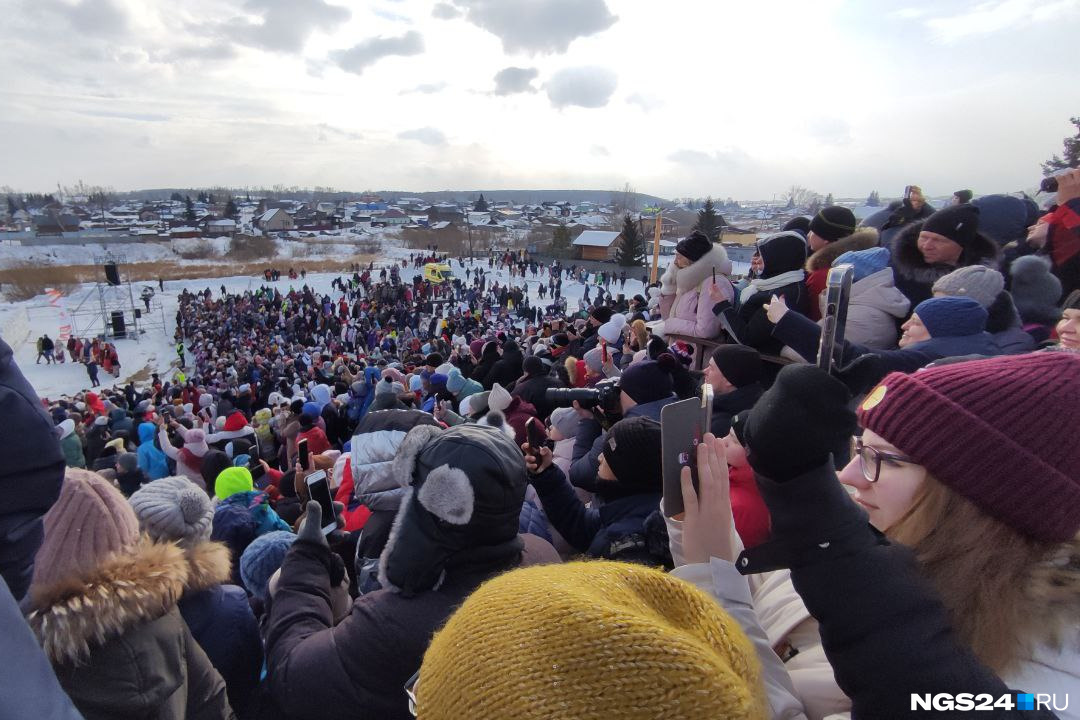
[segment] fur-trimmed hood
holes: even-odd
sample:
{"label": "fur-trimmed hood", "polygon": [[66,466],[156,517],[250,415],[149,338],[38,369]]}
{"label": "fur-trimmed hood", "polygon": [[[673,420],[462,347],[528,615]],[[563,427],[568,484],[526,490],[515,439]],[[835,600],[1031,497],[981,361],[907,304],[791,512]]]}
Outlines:
{"label": "fur-trimmed hood", "polygon": [[[27,620],[53,663],[73,662],[88,655],[92,646],[103,644],[139,624],[159,618],[175,607],[189,580],[189,561],[178,546],[153,542],[144,536],[132,552],[114,555],[92,574],[47,586],[31,587],[32,610]],[[199,565],[205,572],[210,560],[200,555]]]}
{"label": "fur-trimmed hood", "polygon": [[227,546],[219,542],[208,541],[200,543],[186,550],[185,555],[188,565],[188,576],[185,588],[185,592],[193,593],[231,582],[231,559],[230,552]]}
{"label": "fur-trimmed hood", "polygon": [[1042,642],[1056,649],[1063,647],[1074,653],[1080,652],[1080,634],[1077,630],[1080,625],[1080,537],[1060,545],[1054,553],[1032,568],[1025,591],[1030,600],[1030,612],[1034,622],[1032,626],[1040,629]]}
{"label": "fur-trimmed hood", "polygon": [[907,279],[929,284],[956,268],[974,265],[983,265],[996,268],[999,251],[997,244],[987,236],[977,233],[970,246],[963,249],[956,266],[934,265],[926,262],[918,248],[918,238],[923,226],[922,221],[906,226],[895,238],[891,247],[892,263],[898,274]]}
{"label": "fur-trimmed hood", "polygon": [[706,278],[710,277],[714,268],[720,275],[729,276],[732,270],[732,265],[723,246],[715,243],[710,251],[689,266],[680,269],[672,261],[665,270],[661,279],[661,293],[666,295],[675,294],[682,294],[699,286]]}
{"label": "fur-trimmed hood", "polygon": [[835,260],[844,253],[850,251],[859,251],[877,247],[880,243],[878,230],[871,227],[863,227],[856,230],[853,234],[831,243],[814,252],[807,260],[805,267],[807,272],[830,268]]}

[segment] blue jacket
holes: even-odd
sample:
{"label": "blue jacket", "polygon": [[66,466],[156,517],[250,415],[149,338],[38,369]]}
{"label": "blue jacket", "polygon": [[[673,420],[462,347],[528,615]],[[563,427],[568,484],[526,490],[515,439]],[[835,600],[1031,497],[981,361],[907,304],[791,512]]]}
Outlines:
{"label": "blue jacket", "polygon": [[560,469],[553,465],[538,475],[531,476],[530,481],[540,497],[552,526],[577,550],[595,558],[613,558],[620,554],[619,543],[633,535],[645,536],[645,519],[659,508],[660,492],[636,494],[604,502],[597,498],[591,507],[585,507]]}
{"label": "blue jacket", "polygon": [[524,534],[532,534],[551,542],[552,540],[549,530],[546,516],[543,510],[533,503],[527,500],[522,505],[521,511],[519,517],[519,533]]}
{"label": "blue jacket", "polygon": [[169,476],[169,470],[166,455],[154,444],[157,433],[156,427],[153,423],[146,422],[139,424],[138,431],[140,445],[137,451],[138,465],[146,474],[151,481]]}
{"label": "blue jacket", "polygon": [[[570,468],[569,479],[574,486],[590,491],[594,488],[599,459],[607,434],[598,422],[592,419],[579,421],[573,453],[573,462]],[[668,404],[678,401],[678,397],[672,395],[667,398],[635,406],[625,413],[624,418],[646,417],[659,422],[661,408]]]}
{"label": "blue jacket", "polygon": [[267,493],[257,490],[236,493],[221,501],[215,511],[215,517],[224,507],[234,506],[246,509],[249,515],[255,522],[255,536],[257,537],[269,532],[280,530],[292,532],[292,528],[279,517],[273,509],[269,506]]}

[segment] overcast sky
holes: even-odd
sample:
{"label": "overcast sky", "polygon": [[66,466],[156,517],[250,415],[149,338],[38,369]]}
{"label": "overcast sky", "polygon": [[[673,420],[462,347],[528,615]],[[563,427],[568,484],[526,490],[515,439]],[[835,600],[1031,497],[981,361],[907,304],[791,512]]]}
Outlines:
{"label": "overcast sky", "polygon": [[968,186],[979,193],[1028,189],[1040,178],[1039,166],[1070,132],[1069,116],[1080,114],[1079,0],[792,1],[634,0],[182,0],[0,0],[0,185],[39,191],[80,180],[121,190],[176,186],[329,186],[340,189],[619,188],[628,182],[639,191],[669,197],[705,195],[766,200],[794,183],[837,196],[896,195],[910,182],[935,196]]}

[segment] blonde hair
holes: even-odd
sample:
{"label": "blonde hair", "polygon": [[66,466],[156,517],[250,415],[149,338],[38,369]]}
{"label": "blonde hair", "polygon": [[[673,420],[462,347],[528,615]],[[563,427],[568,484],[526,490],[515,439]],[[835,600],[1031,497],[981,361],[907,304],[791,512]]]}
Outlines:
{"label": "blonde hair", "polygon": [[1049,543],[1031,539],[982,511],[975,504],[928,474],[910,509],[886,532],[891,539],[912,548],[923,572],[935,586],[949,612],[954,629],[982,662],[999,674],[1008,673],[1031,656],[1031,651],[1040,644],[1058,648],[1080,621],[1080,535],[1065,543]]}
{"label": "blonde hair", "polygon": [[642,319],[638,318],[631,325],[631,332],[637,344],[636,350],[646,349],[648,340],[648,333],[646,325]]}

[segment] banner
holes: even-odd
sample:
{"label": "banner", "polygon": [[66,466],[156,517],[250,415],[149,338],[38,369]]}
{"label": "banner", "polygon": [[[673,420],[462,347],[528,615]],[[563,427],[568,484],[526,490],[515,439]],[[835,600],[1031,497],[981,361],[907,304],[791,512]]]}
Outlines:
{"label": "banner", "polygon": [[52,288],[46,288],[46,294],[49,299],[49,305],[57,309],[59,316],[59,331],[57,336],[59,341],[66,342],[71,336],[71,332],[72,328],[71,321],[63,301],[63,295],[60,290]]}

